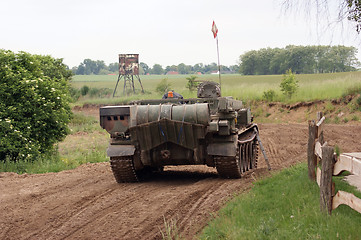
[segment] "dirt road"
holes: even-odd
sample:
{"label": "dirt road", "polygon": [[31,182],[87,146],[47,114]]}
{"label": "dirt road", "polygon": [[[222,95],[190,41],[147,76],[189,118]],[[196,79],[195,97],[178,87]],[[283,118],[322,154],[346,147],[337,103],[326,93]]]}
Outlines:
{"label": "dirt road", "polygon": [[[191,167],[170,167],[147,182],[132,184],[117,184],[114,180],[108,163],[92,164],[86,164],[74,170],[53,173],[34,175],[19,175],[12,173],[0,173],[0,239],[159,239],[164,228],[164,220],[168,223],[176,221],[177,228],[182,237],[190,239],[200,231],[211,217],[211,213],[216,212],[226,200],[237,192],[242,192],[250,189],[253,181],[268,174],[263,156],[259,160],[259,167],[255,172],[246,174],[242,179],[234,180],[219,179],[214,169],[201,166]],[[261,137],[274,171],[306,160],[307,137],[308,133],[306,124],[261,124],[260,129]],[[325,132],[325,139],[331,144],[337,144],[343,152],[360,151],[361,125],[327,125]]]}

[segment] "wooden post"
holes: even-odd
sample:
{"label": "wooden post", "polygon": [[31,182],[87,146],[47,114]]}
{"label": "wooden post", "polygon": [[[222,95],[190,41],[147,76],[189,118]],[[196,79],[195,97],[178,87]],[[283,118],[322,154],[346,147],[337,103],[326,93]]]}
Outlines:
{"label": "wooden post", "polygon": [[309,179],[314,181],[316,180],[316,176],[315,169],[317,165],[317,158],[315,154],[315,141],[316,133],[317,129],[315,121],[311,120],[307,123],[309,123],[309,129],[308,148],[307,152],[308,162],[308,175]]}
{"label": "wooden post", "polygon": [[320,207],[321,211],[326,212],[331,215],[332,207],[332,177],[333,173],[334,157],[334,151],[333,147],[325,146],[323,147],[322,148],[322,167],[321,171],[320,190]]}
{"label": "wooden post", "polygon": [[323,112],[317,112],[317,122],[318,122],[322,119],[323,115]]}
{"label": "wooden post", "polygon": [[316,134],[316,138],[318,138],[318,140],[321,144],[322,146],[325,143],[324,138],[322,122],[324,121],[323,116],[324,118],[323,112],[317,112],[317,124],[316,122],[317,127]]}

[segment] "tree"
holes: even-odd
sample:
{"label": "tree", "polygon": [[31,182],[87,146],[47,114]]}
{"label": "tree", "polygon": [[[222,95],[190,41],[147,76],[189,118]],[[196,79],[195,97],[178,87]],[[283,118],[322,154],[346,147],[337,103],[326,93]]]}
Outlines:
{"label": "tree", "polygon": [[64,138],[68,132],[68,125],[71,114],[68,82],[72,75],[71,71],[62,63],[62,59],[55,59],[49,56],[34,55],[24,52],[14,53],[8,50],[0,50],[0,160],[4,161],[7,159],[11,161],[27,160],[31,161],[36,159],[40,154],[49,152],[53,149],[53,145]]}
{"label": "tree", "polygon": [[[297,0],[284,0],[283,3],[284,8],[289,11],[293,8],[297,8],[296,10],[301,6],[305,6],[305,11],[308,17],[311,15],[312,7],[316,11],[313,15],[317,16],[317,21],[320,21],[322,19],[328,19],[327,26],[331,23],[337,22],[341,22],[346,19],[347,20],[354,24],[355,29],[359,34],[361,31],[361,1],[357,0],[340,0],[337,6],[333,6],[333,7],[338,9],[334,12],[330,11],[332,7],[332,2],[334,1],[330,1],[310,0],[306,1],[306,4],[299,4]],[[330,12],[335,15],[330,17]]]}
{"label": "tree", "polygon": [[352,47],[338,46],[301,46],[289,45],[284,48],[271,48],[249,51],[240,56],[240,71],[245,75],[272,74],[281,74],[285,72],[289,69],[292,69],[295,73],[299,74],[335,72],[350,71],[354,71],[359,64],[358,60],[355,56],[357,52],[356,48]]}
{"label": "tree", "polygon": [[177,66],[175,65],[170,65],[172,66],[167,66],[165,69],[165,71],[166,73],[170,71],[174,71],[177,72],[178,70]]}
{"label": "tree", "polygon": [[240,72],[240,68],[239,65],[234,65],[230,66],[230,71],[233,73],[239,73]]}
{"label": "tree", "polygon": [[345,15],[342,16],[346,17],[349,20],[354,22],[355,24],[356,30],[359,34],[361,30],[361,2],[356,0],[344,0],[344,7],[342,11]]}
{"label": "tree", "polygon": [[193,91],[197,89],[198,84],[199,83],[194,80],[198,77],[193,75],[191,76],[186,78],[188,81],[186,85],[187,88],[191,91]]}
{"label": "tree", "polygon": [[119,63],[115,62],[116,63],[110,63],[108,67],[108,70],[113,73],[117,73],[119,70]]}
{"label": "tree", "polygon": [[247,52],[240,56],[240,71],[245,75],[254,75],[256,74],[257,58],[257,52],[254,50],[252,51]]}
{"label": "tree", "polygon": [[95,61],[90,59],[84,59],[84,61],[79,65],[77,69],[76,74],[81,75],[87,75],[94,74],[96,75],[100,73],[103,69],[108,71],[108,67],[105,65],[104,61],[100,60]]}
{"label": "tree", "polygon": [[192,71],[192,66],[188,65],[183,64],[185,63],[180,63],[177,67],[179,73],[182,74],[190,74]]}
{"label": "tree", "polygon": [[202,63],[198,63],[194,65],[193,68],[193,69],[195,73],[199,72],[204,73],[204,65]]}
{"label": "tree", "polygon": [[280,85],[281,90],[285,96],[286,95],[289,98],[291,98],[297,90],[299,86],[298,87],[298,82],[296,79],[295,74],[293,74],[291,69],[290,69],[285,72],[287,73],[283,75],[283,78]]}
{"label": "tree", "polygon": [[153,74],[160,75],[164,73],[164,70],[160,64],[154,64],[152,69],[151,72]]}
{"label": "tree", "polygon": [[140,68],[144,75],[149,74],[147,73],[151,73],[148,71],[150,71],[149,67],[146,63],[142,62],[140,62]]}
{"label": "tree", "polygon": [[82,62],[76,69],[76,70],[75,74],[80,75],[85,75],[85,66]]}
{"label": "tree", "polygon": [[214,71],[218,71],[218,66],[217,64],[213,62],[213,63],[205,65],[204,68],[204,72],[206,73],[210,73]]}

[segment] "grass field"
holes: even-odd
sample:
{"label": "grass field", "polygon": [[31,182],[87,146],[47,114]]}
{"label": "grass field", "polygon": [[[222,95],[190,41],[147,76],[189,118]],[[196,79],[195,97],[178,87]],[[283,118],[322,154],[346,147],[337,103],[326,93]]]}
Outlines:
{"label": "grass field", "polygon": [[[286,169],[270,178],[258,181],[249,193],[240,195],[232,200],[219,212],[218,217],[211,221],[200,236],[200,239],[294,239],[360,239],[360,231],[359,224],[361,221],[361,215],[347,206],[342,205],[332,212],[331,217],[321,212],[319,205],[319,190],[317,184],[309,180],[307,176],[307,165],[303,163],[296,166]],[[334,177],[337,192],[338,188],[353,193],[360,198],[361,194],[342,180],[341,177]]]}
{"label": "grass field", "polygon": [[[235,74],[221,75],[222,89],[222,96],[231,96],[244,101],[253,100],[258,100],[262,99],[263,93],[269,90],[274,90],[277,94],[274,100],[282,102],[293,102],[339,98],[350,89],[361,89],[361,72],[348,72],[346,73],[316,74],[304,74],[296,75],[296,78],[299,82],[299,89],[296,95],[291,99],[286,99],[282,94],[279,86],[283,76],[281,75],[270,75],[246,76]],[[108,103],[123,102],[130,99],[155,98],[160,98],[161,94],[156,93],[155,89],[157,85],[162,79],[166,78],[174,90],[182,94],[185,98],[196,97],[196,92],[190,92],[186,87],[187,80],[186,79],[189,75],[147,75],[141,76],[143,86],[147,94],[128,97],[123,97],[100,99],[80,99],[80,103]],[[80,88],[85,85],[91,88],[105,88],[114,89],[118,77],[114,75],[77,75],[73,77],[71,84],[74,88]],[[196,79],[202,81],[207,80],[219,82],[218,75],[201,75]],[[120,81],[116,96],[122,96],[123,81]],[[136,87],[140,87],[136,80]]]}

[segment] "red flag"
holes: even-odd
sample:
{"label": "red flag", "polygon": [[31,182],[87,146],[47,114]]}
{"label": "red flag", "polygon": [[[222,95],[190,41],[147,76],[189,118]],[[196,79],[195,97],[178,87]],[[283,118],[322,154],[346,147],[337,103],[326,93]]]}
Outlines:
{"label": "red flag", "polygon": [[218,30],[216,25],[214,21],[213,22],[211,31],[213,32],[214,38],[218,37],[217,36]]}

